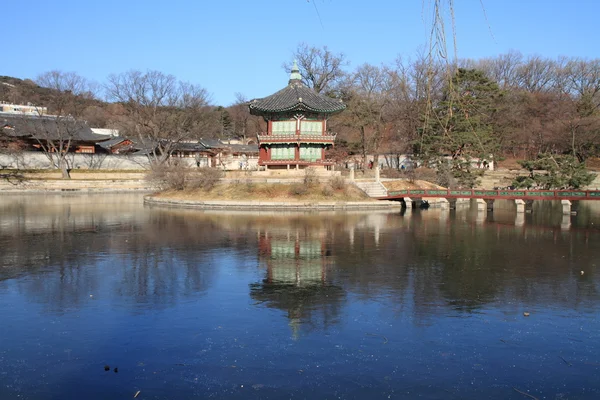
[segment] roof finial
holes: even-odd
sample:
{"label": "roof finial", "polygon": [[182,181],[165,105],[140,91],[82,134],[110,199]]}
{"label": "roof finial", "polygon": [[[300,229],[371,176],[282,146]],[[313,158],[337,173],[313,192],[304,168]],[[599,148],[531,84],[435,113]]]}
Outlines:
{"label": "roof finial", "polygon": [[289,84],[295,83],[299,83],[302,81],[302,77],[299,71],[298,65],[296,60],[294,60],[290,76]]}

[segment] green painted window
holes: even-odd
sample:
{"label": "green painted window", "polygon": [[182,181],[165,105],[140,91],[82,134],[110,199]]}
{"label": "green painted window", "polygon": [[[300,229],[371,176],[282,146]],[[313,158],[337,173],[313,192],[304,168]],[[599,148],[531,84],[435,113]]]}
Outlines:
{"label": "green painted window", "polygon": [[320,121],[308,121],[304,120],[302,121],[301,122],[301,134],[317,135],[321,135],[323,130],[323,123]]}
{"label": "green painted window", "polygon": [[320,160],[322,157],[322,147],[317,145],[301,145],[300,150],[300,159],[302,160],[306,160],[313,161]]}
{"label": "green painted window", "polygon": [[321,245],[321,241],[304,241],[300,243],[299,256],[306,259],[315,258],[320,258],[322,252]]}
{"label": "green painted window", "polygon": [[275,259],[280,258],[295,258],[295,242],[279,241],[273,241],[271,245],[271,258]]}
{"label": "green painted window", "polygon": [[296,135],[296,120],[289,120],[285,121],[272,121],[272,133],[275,135]]}
{"label": "green painted window", "polygon": [[276,145],[271,148],[271,160],[291,160],[295,159],[295,146]]}

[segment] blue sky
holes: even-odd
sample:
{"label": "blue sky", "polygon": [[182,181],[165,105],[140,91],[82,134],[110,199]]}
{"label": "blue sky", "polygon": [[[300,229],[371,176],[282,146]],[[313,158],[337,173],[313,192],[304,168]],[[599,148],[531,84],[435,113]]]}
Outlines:
{"label": "blue sky", "polygon": [[[399,55],[410,59],[427,43],[431,18],[430,0],[184,0],[158,1],[153,0],[51,1],[30,0],[26,2],[9,1],[2,5],[3,23],[3,55],[0,62],[0,74],[24,78],[34,78],[40,73],[54,69],[76,72],[85,77],[101,82],[110,74],[135,69],[145,70],[152,69],[175,75],[179,79],[202,85],[210,92],[214,103],[227,106],[234,101],[236,91],[250,98],[269,95],[287,84],[288,74],[281,67],[283,62],[291,60],[293,51],[301,41],[316,46],[327,45],[332,51],[345,53],[352,67],[365,63],[378,64],[391,62]],[[600,54],[596,21],[600,13],[600,0],[455,0],[458,58],[492,57],[512,50],[554,58],[561,55],[572,57],[595,58]]]}

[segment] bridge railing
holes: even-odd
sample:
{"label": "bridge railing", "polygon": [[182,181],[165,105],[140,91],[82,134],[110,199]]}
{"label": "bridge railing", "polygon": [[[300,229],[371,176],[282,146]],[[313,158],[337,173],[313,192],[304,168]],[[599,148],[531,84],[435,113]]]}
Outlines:
{"label": "bridge railing", "polygon": [[480,198],[503,199],[516,199],[559,200],[563,199],[574,200],[600,200],[600,191],[570,190],[482,190],[478,189],[468,190],[453,190],[431,189],[409,189],[405,190],[392,190],[388,191],[388,197],[435,197],[458,198]]}

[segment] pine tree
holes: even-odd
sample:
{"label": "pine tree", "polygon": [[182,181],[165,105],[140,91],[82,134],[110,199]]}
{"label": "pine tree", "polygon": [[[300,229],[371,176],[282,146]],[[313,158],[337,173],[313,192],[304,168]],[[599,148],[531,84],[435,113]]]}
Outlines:
{"label": "pine tree", "polygon": [[492,162],[499,148],[499,141],[494,131],[493,118],[498,106],[502,93],[497,84],[489,79],[480,71],[472,69],[465,69],[459,68],[445,87],[443,97],[426,118],[426,122],[415,147],[420,157],[426,165],[437,166],[440,171],[449,171],[458,182],[460,186],[474,187],[479,172],[473,169],[473,161],[483,165]]}

